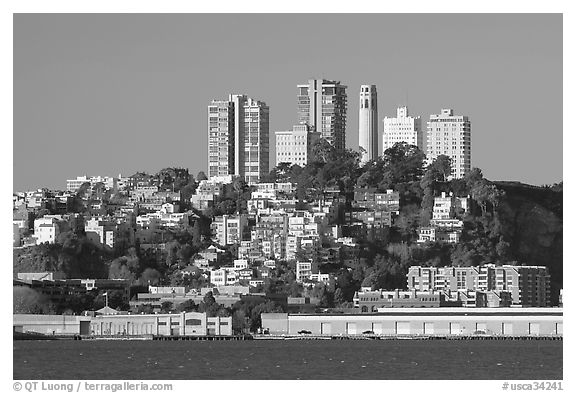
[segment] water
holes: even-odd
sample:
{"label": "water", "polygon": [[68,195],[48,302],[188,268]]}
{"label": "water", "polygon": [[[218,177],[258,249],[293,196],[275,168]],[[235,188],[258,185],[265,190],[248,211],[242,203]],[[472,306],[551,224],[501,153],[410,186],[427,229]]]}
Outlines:
{"label": "water", "polygon": [[392,380],[429,379],[503,379],[562,380],[562,341],[409,341],[405,340],[295,341],[110,341],[87,340],[83,341],[13,341],[14,379],[50,380],[57,379],[127,379],[134,380],[251,379],[388,379]]}

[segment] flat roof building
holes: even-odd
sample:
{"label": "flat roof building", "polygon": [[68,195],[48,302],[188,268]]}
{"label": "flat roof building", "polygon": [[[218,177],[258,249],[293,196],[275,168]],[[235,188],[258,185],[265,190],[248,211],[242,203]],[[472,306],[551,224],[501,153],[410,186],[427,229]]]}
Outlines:
{"label": "flat roof building", "polygon": [[409,116],[409,112],[407,106],[397,108],[397,117],[385,117],[383,120],[383,135],[382,154],[397,143],[405,142],[407,144],[416,146],[425,153],[425,139],[421,124],[421,120],[420,116],[415,117]]}
{"label": "flat roof building", "polygon": [[452,162],[451,178],[463,178],[471,169],[471,124],[468,116],[454,115],[453,109],[442,109],[440,114],[432,114],[427,125],[426,150],[428,164],[432,162],[440,155],[445,155],[451,158]]}
{"label": "flat roof building", "polygon": [[323,79],[310,79],[307,84],[302,84],[297,86],[298,90],[297,101],[298,99],[298,119],[299,123],[305,123],[311,126],[313,131],[320,132],[321,138],[326,139],[330,143],[338,150],[344,150],[346,146],[346,121],[347,101],[346,86],[342,85],[339,81],[335,81]]}

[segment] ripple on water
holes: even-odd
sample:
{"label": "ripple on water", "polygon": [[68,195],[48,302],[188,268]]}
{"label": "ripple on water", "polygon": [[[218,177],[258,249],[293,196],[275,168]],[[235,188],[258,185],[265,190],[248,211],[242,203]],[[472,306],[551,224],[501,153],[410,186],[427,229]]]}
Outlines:
{"label": "ripple on water", "polygon": [[[65,341],[52,343],[48,346],[35,342],[18,342],[13,352],[14,379],[33,379],[42,378],[65,379],[82,379],[88,375],[95,379],[140,379],[143,374],[150,378],[169,379],[187,379],[202,378],[235,379],[239,375],[244,379],[260,379],[270,374],[282,379],[415,379],[414,369],[418,370],[417,379],[484,379],[488,374],[497,379],[562,379],[562,342],[524,342],[508,341],[488,342],[464,341],[460,342],[432,341],[415,342],[371,341],[309,341],[305,342],[282,341],[242,342],[190,342],[185,347],[180,343],[136,342],[101,342]],[[175,359],[180,359],[187,367],[171,366]],[[438,367],[438,358],[446,359],[442,367]],[[82,359],[90,359],[90,365],[86,365]],[[460,353],[454,350],[455,345],[460,348]],[[119,367],[105,367],[113,363]],[[216,366],[212,369],[212,360]],[[127,357],[134,361],[127,362]],[[333,366],[340,362],[340,367]]]}

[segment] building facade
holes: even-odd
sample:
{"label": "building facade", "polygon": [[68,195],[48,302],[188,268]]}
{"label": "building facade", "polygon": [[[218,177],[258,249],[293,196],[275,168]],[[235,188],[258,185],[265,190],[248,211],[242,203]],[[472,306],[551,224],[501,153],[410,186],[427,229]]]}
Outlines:
{"label": "building facade", "polygon": [[490,264],[476,267],[426,267],[414,266],[410,267],[407,276],[408,290],[429,291],[433,290],[444,291],[474,290],[487,291],[510,291],[512,299],[512,305],[523,307],[550,307],[550,278],[547,268],[543,266],[515,266],[509,265],[497,266]]}
{"label": "building facade", "polygon": [[269,108],[264,102],[255,100],[244,95],[229,95],[228,100],[213,100],[208,107],[208,125],[209,139],[208,147],[209,155],[209,178],[233,175],[241,176],[248,184],[254,184],[258,182],[261,176],[269,172]]}
{"label": "building facade", "polygon": [[440,155],[445,155],[451,158],[452,162],[451,178],[463,178],[471,169],[471,124],[468,116],[454,115],[453,109],[442,109],[440,114],[432,114],[427,125],[426,151],[428,163],[432,162]]}
{"label": "building facade", "polygon": [[525,309],[503,308],[449,308],[440,309],[420,308],[381,309],[379,313],[363,314],[303,314],[265,313],[261,315],[263,328],[268,330],[270,334],[277,335],[285,334],[296,335],[300,332],[307,331],[314,335],[355,335],[370,334],[388,336],[417,335],[438,336],[473,335],[478,334],[496,336],[563,336],[563,310],[546,308]]}
{"label": "building facade", "polygon": [[230,215],[216,216],[212,224],[212,229],[214,236],[214,240],[219,244],[223,246],[233,244],[239,244],[249,233],[247,233],[248,227],[248,221],[247,216],[243,215],[229,216]]}
{"label": "building facade", "polygon": [[362,85],[360,90],[359,115],[359,147],[363,149],[361,152],[361,163],[365,163],[370,160],[375,160],[378,156],[378,121],[377,98],[377,90],[375,85]]}
{"label": "building facade", "polygon": [[137,336],[144,335],[167,336],[181,336],[232,335],[232,317],[207,317],[206,313],[187,312],[178,314],[151,314],[129,315],[104,315],[93,317],[90,323],[90,334],[96,336]]}
{"label": "building facade", "polygon": [[208,165],[208,176],[211,178],[217,176],[226,176],[234,173],[235,153],[235,137],[234,126],[235,110],[233,102],[230,99],[222,101],[214,100],[208,107],[208,128],[209,132],[208,145],[209,160]]}
{"label": "building facade", "polygon": [[310,125],[313,131],[320,132],[321,136],[329,142],[338,150],[344,150],[346,143],[346,124],[347,102],[346,86],[342,85],[339,81],[334,81],[322,79],[310,79],[307,84],[298,85],[298,122]]}
{"label": "building facade", "polygon": [[312,146],[320,137],[320,133],[310,131],[310,126],[306,124],[299,125],[295,125],[291,131],[278,131],[275,133],[276,139],[276,165],[283,163],[287,163],[291,165],[298,165],[302,167],[308,164],[312,157]]}
{"label": "building facade", "polygon": [[385,117],[383,120],[383,136],[382,153],[383,153],[395,144],[404,142],[410,145],[415,145],[421,150],[425,152],[425,143],[424,136],[421,125],[421,120],[420,116],[415,117],[409,116],[408,108],[406,106],[397,108],[397,117]]}

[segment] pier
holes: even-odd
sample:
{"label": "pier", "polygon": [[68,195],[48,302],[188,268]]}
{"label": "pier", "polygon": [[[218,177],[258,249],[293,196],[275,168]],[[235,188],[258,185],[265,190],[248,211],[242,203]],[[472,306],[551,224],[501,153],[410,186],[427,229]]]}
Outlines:
{"label": "pier", "polygon": [[488,340],[492,341],[496,340],[519,341],[548,340],[562,340],[562,336],[554,335],[544,335],[538,336],[534,335],[528,336],[484,335],[331,335],[254,335],[253,340]]}

